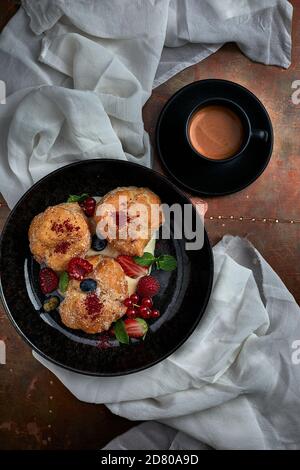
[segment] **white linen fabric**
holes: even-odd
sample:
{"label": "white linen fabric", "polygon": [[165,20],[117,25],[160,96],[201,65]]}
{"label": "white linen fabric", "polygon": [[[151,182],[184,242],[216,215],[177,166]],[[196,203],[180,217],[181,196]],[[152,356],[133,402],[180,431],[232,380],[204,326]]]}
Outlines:
{"label": "white linen fabric", "polygon": [[[38,360],[52,371],[79,400],[94,403],[104,403],[114,413],[132,420],[156,420],[185,434],[185,447],[189,448],[187,435],[192,438],[191,449],[195,444],[195,440],[217,449],[300,449],[300,416],[298,412],[300,397],[300,308],[277,275],[253,246],[247,240],[236,237],[226,236],[214,249],[215,273],[213,291],[205,314],[196,330],[183,346],[168,358],[147,370],[124,377],[106,378],[85,377],[58,367],[33,353]],[[135,445],[139,444],[139,430],[135,430]],[[145,433],[142,427],[141,440]]]}
{"label": "white linen fabric", "polygon": [[142,108],[149,97],[153,88],[184,68],[201,60],[217,50],[225,42],[233,40],[250,59],[287,68],[290,64],[292,7],[287,0],[74,0],[23,0],[23,6],[0,35],[0,79],[6,83],[7,95],[6,104],[0,104],[0,190],[11,208],[32,184],[52,170],[80,159],[109,157],[128,160],[151,166],[151,151],[148,136],[143,129]]}
{"label": "white linen fabric", "polygon": [[132,428],[128,431],[109,442],[102,450],[132,450],[134,446],[134,450],[168,450],[172,451],[187,450],[208,450],[212,449],[208,446],[182,432],[176,430],[160,423],[153,421],[148,421]]}

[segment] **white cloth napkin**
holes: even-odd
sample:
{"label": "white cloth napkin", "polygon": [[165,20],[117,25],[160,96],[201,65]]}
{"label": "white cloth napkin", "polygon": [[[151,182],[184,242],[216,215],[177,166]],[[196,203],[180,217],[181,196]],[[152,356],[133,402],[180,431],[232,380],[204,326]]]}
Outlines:
{"label": "white cloth napkin", "polygon": [[132,428],[128,431],[109,442],[103,449],[106,450],[134,450],[147,450],[169,450],[173,451],[184,450],[209,450],[212,448],[189,436],[185,433],[178,431],[163,424],[153,421],[148,421]]}
{"label": "white cloth napkin", "polygon": [[205,315],[194,333],[180,349],[162,362],[144,371],[124,377],[108,378],[87,377],[62,369],[35,355],[39,361],[51,370],[79,400],[94,403],[104,403],[114,413],[132,420],[156,420],[186,434],[192,438],[217,449],[300,449],[300,415],[298,411],[300,400],[300,309],[280,279],[257,251],[244,239],[227,236],[214,248],[215,274],[213,291]]}
{"label": "white cloth napkin", "polygon": [[186,67],[203,59],[218,49],[224,42],[235,41],[243,52],[255,61],[288,67],[290,63],[292,5],[284,0],[102,0],[23,0],[23,6],[0,35],[0,79],[6,83],[7,95],[6,104],[0,104],[0,190],[11,208],[32,184],[52,170],[80,159],[109,157],[134,161],[151,167],[151,154],[148,135],[144,131],[142,119],[142,107],[151,94],[152,88]]}

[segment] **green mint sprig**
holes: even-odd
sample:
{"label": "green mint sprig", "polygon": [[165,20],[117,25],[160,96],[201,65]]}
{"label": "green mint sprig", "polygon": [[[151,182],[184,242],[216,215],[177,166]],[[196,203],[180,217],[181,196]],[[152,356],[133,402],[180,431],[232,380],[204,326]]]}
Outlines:
{"label": "green mint sprig", "polygon": [[156,268],[156,269],[160,269],[166,271],[171,271],[175,270],[177,266],[177,262],[175,258],[173,256],[169,255],[161,255],[157,257],[148,252],[146,252],[140,257],[134,257],[134,260],[138,265],[143,266],[149,267],[153,265],[153,263]]}
{"label": "green mint sprig", "polygon": [[61,273],[59,279],[59,289],[61,293],[65,293],[68,287],[69,281],[69,277],[67,272],[65,271]]}
{"label": "green mint sprig", "polygon": [[89,195],[87,193],[83,193],[80,195],[69,195],[68,200],[67,198],[67,203],[77,202],[81,202],[85,200]]}
{"label": "green mint sprig", "polygon": [[122,321],[124,320],[119,319],[114,325],[114,333],[117,340],[121,343],[125,344],[129,344],[129,337],[126,331],[124,322]]}

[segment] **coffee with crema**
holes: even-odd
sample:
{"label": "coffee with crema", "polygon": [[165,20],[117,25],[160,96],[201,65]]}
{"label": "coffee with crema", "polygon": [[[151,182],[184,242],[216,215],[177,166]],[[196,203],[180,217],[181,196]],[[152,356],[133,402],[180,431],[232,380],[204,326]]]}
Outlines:
{"label": "coffee with crema", "polygon": [[221,160],[229,158],[238,153],[242,147],[245,136],[245,130],[242,121],[238,115],[227,106],[219,105],[207,105],[194,113],[190,119],[188,130],[189,140],[195,151],[207,158],[215,160]]}

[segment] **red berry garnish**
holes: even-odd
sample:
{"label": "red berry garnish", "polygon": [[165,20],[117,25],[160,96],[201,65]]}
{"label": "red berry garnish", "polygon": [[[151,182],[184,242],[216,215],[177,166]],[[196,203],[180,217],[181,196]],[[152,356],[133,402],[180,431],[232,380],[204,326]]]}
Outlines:
{"label": "red berry garnish", "polygon": [[151,317],[151,311],[148,307],[144,306],[140,306],[138,309],[138,313],[141,318],[147,319]]}
{"label": "red berry garnish", "polygon": [[152,297],[156,295],[159,291],[160,287],[160,285],[157,279],[150,275],[149,275],[142,277],[139,281],[137,287],[137,293],[142,297]]}
{"label": "red berry garnish", "polygon": [[134,294],[131,295],[130,298],[133,303],[134,304],[138,304],[139,300],[139,296],[138,295],[134,293]]}
{"label": "red berry garnish", "polygon": [[68,264],[68,269],[67,269],[69,276],[73,279],[82,281],[81,280],[83,279],[85,275],[93,271],[93,267],[91,263],[84,259],[79,257],[75,257],[70,260]]}
{"label": "red berry garnish", "polygon": [[144,297],[141,302],[141,305],[150,308],[153,306],[153,302],[151,298],[149,297]]}
{"label": "red berry garnish", "polygon": [[129,307],[126,312],[126,315],[129,317],[133,318],[137,316],[137,310],[135,308],[131,307]]}
{"label": "red berry garnish", "polygon": [[84,304],[87,314],[90,315],[92,320],[96,319],[100,314],[102,310],[103,306],[103,304],[101,303],[99,298],[95,292],[91,292],[85,297],[84,302]]}
{"label": "red berry garnish", "polygon": [[88,217],[89,217],[93,216],[95,211],[96,205],[96,201],[95,199],[91,197],[88,197],[80,204],[83,209],[83,210]]}
{"label": "red berry garnish", "polygon": [[133,304],[132,300],[130,298],[126,298],[124,301],[124,305],[127,307],[131,307]]}
{"label": "red berry garnish", "polygon": [[151,318],[156,318],[160,317],[160,313],[159,310],[154,309],[154,310],[151,311]]}
{"label": "red berry garnish", "polygon": [[59,279],[57,275],[51,268],[45,267],[40,270],[39,277],[39,281],[41,289],[44,294],[48,294],[57,289],[59,281]]}
{"label": "red berry garnish", "polygon": [[118,261],[126,275],[132,278],[137,278],[141,276],[146,274],[148,272],[148,268],[143,266],[138,265],[131,256],[124,255],[120,255],[115,259]]}
{"label": "red berry garnish", "polygon": [[127,333],[129,337],[138,338],[145,336],[148,330],[148,326],[144,319],[139,318],[135,318],[137,319],[128,319],[124,320],[124,325]]}

